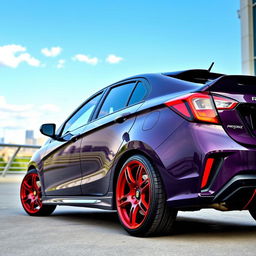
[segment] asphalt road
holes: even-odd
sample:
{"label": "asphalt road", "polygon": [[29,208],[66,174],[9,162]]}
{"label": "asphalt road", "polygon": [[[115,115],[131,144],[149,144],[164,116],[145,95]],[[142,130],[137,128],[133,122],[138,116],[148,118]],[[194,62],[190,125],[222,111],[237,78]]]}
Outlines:
{"label": "asphalt road", "polygon": [[220,212],[213,210],[204,210],[197,212],[183,212],[179,213],[175,226],[175,232],[171,236],[148,238],[137,238],[129,236],[119,225],[116,213],[92,209],[71,207],[58,207],[52,216],[46,217],[31,217],[25,214],[19,202],[19,185],[16,183],[4,183],[0,182],[0,256],[6,256],[13,255],[17,256],[30,255],[36,256],[67,255],[87,255],[91,256],[96,255],[109,255],[113,256],[118,255],[156,255],[160,256],[165,255],[208,255],[240,255],[238,256],[256,255],[256,223],[246,211],[240,212]]}

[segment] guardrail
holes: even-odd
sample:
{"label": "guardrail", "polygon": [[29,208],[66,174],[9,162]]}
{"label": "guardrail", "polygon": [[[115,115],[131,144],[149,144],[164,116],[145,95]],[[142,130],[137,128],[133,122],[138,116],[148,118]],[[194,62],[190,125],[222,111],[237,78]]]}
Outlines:
{"label": "guardrail", "polygon": [[[8,161],[9,162],[5,162],[1,161],[0,163],[1,163],[5,164],[4,168],[2,172],[2,177],[5,177],[7,173],[9,173],[11,169],[26,169],[23,167],[11,167],[16,157],[20,150],[20,149],[25,148],[38,149],[42,146],[37,145],[33,145],[19,144],[10,144],[0,143],[0,147],[9,147],[16,148],[16,149],[13,154]],[[14,162],[18,164],[24,164],[24,162]]]}

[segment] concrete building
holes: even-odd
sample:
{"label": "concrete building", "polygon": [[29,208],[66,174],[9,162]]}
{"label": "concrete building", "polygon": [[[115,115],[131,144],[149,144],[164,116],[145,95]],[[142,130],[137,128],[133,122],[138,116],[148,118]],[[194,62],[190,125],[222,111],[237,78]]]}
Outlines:
{"label": "concrete building", "polygon": [[240,6],[239,15],[241,23],[241,36],[242,56],[242,70],[243,74],[256,75],[256,0],[240,0]]}

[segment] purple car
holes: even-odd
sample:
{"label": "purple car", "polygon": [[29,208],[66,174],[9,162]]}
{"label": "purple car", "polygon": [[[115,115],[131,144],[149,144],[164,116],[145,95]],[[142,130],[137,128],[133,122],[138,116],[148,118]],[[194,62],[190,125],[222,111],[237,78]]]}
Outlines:
{"label": "purple car", "polygon": [[85,101],[57,130],[55,124],[45,124],[41,126],[41,132],[50,138],[40,150],[35,153],[30,162],[27,173],[22,182],[20,194],[22,204],[26,212],[33,216],[50,215],[58,205],[93,207],[110,210],[116,209],[121,224],[128,233],[135,236],[147,236],[169,233],[173,225],[178,210],[199,210],[203,208],[212,208],[223,211],[238,210],[248,210],[256,220],[256,77],[250,76],[226,75],[211,72],[207,70],[187,70],[178,72],[140,75],[128,78],[104,88]]}

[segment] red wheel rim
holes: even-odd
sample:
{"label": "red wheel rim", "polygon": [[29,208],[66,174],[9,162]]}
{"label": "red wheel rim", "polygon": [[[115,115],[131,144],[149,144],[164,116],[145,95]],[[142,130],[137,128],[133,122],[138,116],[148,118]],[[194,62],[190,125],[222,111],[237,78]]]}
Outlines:
{"label": "red wheel rim", "polygon": [[122,170],[119,176],[117,184],[116,197],[116,201],[118,213],[121,220],[124,225],[130,229],[135,229],[141,226],[145,220],[148,215],[149,210],[150,206],[150,182],[148,173],[145,166],[141,162],[134,160],[126,164]]}
{"label": "red wheel rim", "polygon": [[41,195],[41,187],[39,179],[38,174],[34,173],[30,173],[25,176],[23,180],[21,185],[20,196],[22,205],[27,212],[31,214],[35,214],[36,213],[40,210],[42,206]]}

